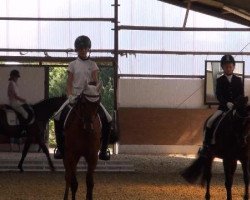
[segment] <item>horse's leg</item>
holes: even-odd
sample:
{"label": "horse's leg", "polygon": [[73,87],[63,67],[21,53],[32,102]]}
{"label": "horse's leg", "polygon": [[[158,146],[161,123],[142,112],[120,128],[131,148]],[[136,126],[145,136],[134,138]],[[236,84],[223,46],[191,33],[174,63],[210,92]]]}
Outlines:
{"label": "horse's leg", "polygon": [[248,164],[248,159],[242,159],[241,161],[243,173],[243,176],[245,185],[245,189],[244,200],[248,200],[249,198],[249,179]]}
{"label": "horse's leg", "polygon": [[210,200],[211,195],[210,194],[210,184],[212,175],[211,170],[212,170],[212,166],[213,158],[211,157],[209,157],[207,163],[207,165],[206,165],[204,174],[206,179],[206,191],[205,198],[206,200]]}
{"label": "horse's leg", "polygon": [[71,186],[72,200],[73,200],[77,199],[75,198],[78,187],[78,182],[76,177],[76,173],[74,171],[73,177],[72,175]]}
{"label": "horse's leg", "polygon": [[98,153],[95,153],[97,154],[89,157],[90,158],[85,158],[88,166],[87,168],[86,181],[87,189],[86,200],[92,200],[93,198],[94,179],[93,176],[95,168],[96,169],[98,158]]}
{"label": "horse's leg", "polygon": [[78,188],[78,183],[76,177],[76,170],[77,164],[80,158],[80,156],[72,154],[71,155],[67,154],[68,155],[65,155],[64,163],[65,169],[65,178],[66,184],[64,196],[64,200],[67,200],[68,198],[69,187],[71,188],[72,198],[72,200],[75,200],[76,193]]}
{"label": "horse's leg", "polygon": [[25,158],[28,152],[29,148],[31,144],[31,140],[32,141],[30,136],[28,134],[28,138],[27,136],[24,147],[22,152],[22,156],[20,162],[19,160],[18,169],[21,171],[19,172],[23,172],[23,168],[22,166]]}
{"label": "horse's leg", "polygon": [[[68,200],[68,196],[70,185],[70,184],[67,180],[66,183],[64,195],[64,200]],[[65,181],[67,179],[65,174]]]}
{"label": "horse's leg", "polygon": [[45,144],[44,139],[40,136],[42,135],[37,134],[35,137],[37,140],[40,147],[45,154],[49,164],[51,171],[55,171],[55,168],[51,159],[50,156],[47,146]]}
{"label": "horse's leg", "polygon": [[227,200],[232,200],[232,195],[231,191],[233,182],[233,176],[236,169],[237,163],[237,162],[238,161],[234,160],[223,159],[223,163],[225,176],[225,185],[227,193]]}

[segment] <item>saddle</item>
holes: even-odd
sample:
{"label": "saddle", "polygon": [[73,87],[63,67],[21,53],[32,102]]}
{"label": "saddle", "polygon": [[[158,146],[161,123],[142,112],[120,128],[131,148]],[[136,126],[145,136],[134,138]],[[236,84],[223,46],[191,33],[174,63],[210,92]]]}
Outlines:
{"label": "saddle", "polygon": [[[222,121],[226,118],[231,117],[233,120],[234,116],[235,118],[234,111],[227,111],[229,112],[225,112],[220,116],[216,119],[212,125],[212,126],[211,130],[213,134],[211,135],[213,135],[212,140],[212,144],[215,144],[217,139],[218,139],[219,135],[218,136],[218,131],[220,127],[220,124],[224,122]],[[236,142],[241,145],[239,146],[244,146],[245,142],[244,141],[246,136],[243,134],[245,133],[237,135]]]}
{"label": "saddle", "polygon": [[14,110],[13,109],[13,108],[8,105],[2,105],[0,108],[0,119],[1,125],[9,126],[13,126],[26,125],[31,124],[34,122],[34,118],[35,118],[33,109],[28,105],[26,104],[22,105],[22,106],[26,111],[28,114],[28,118],[26,119],[23,118],[22,115]]}
{"label": "saddle", "polygon": [[[61,112],[56,115],[54,119],[58,122],[62,124],[63,124],[63,128],[64,128],[67,121],[69,115],[73,107],[69,104],[65,106],[61,111]],[[98,110],[98,114],[101,120],[101,124],[102,122],[102,120],[106,120],[106,116],[102,109],[99,106]]]}

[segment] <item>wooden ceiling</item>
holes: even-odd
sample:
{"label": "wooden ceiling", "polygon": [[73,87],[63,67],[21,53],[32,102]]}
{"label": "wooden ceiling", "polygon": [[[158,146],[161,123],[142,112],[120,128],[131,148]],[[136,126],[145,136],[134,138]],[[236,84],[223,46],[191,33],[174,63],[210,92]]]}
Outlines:
{"label": "wooden ceiling", "polygon": [[250,0],[158,0],[160,1],[178,6],[185,8],[190,8],[190,10],[192,10],[206,14],[217,17],[234,22],[250,27]]}

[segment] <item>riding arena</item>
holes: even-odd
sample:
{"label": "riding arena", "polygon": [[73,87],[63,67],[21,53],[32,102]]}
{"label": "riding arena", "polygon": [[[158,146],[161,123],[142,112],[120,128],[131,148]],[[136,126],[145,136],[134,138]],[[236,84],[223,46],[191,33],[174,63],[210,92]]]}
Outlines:
{"label": "riding arena", "polygon": [[0,7],[0,200],[55,200],[59,199],[114,200],[195,200],[199,199],[212,200],[249,200],[250,148],[250,6],[248,0],[108,0],[104,1],[98,0],[0,0]]}

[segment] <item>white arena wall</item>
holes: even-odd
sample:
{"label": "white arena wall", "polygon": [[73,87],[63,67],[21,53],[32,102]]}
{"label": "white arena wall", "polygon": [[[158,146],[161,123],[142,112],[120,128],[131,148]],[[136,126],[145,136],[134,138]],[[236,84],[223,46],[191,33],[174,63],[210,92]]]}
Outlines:
{"label": "white arena wall", "polygon": [[[204,79],[148,79],[120,78],[118,85],[118,107],[123,107],[154,108],[204,108],[208,107],[204,104]],[[250,96],[250,79],[245,79],[245,95]]]}
{"label": "white arena wall", "polygon": [[[208,109],[208,105],[204,105],[204,79],[176,79],[170,78],[162,79],[148,78],[150,79],[142,78],[120,78],[118,86],[118,110],[132,108],[136,110],[141,108],[150,109],[160,108],[164,109],[181,110],[190,110],[210,110],[211,113],[214,110]],[[190,154],[196,153],[201,144],[201,140],[199,143],[192,145],[180,145],[176,144],[170,145],[136,144],[137,141],[132,142],[132,144],[122,144],[122,138],[119,147],[119,153],[123,153],[146,154],[151,153],[155,154],[176,153],[187,154],[192,153]],[[250,96],[250,79],[245,79],[245,95]],[[121,138],[123,137],[121,129]],[[191,131],[189,134],[192,135]],[[216,109],[216,106],[213,108]],[[136,128],[132,130],[131,131],[135,130]]]}

